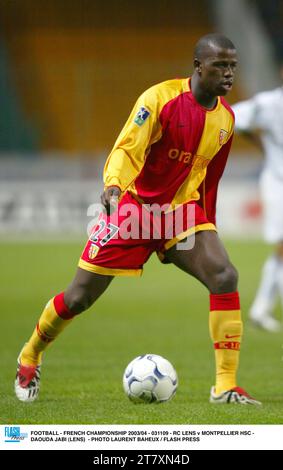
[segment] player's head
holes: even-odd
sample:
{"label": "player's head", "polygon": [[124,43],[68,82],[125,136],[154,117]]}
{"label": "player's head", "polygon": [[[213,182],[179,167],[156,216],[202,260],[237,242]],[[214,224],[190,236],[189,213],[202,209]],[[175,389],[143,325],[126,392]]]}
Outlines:
{"label": "player's head", "polygon": [[237,58],[236,49],[232,41],[225,36],[220,34],[209,34],[200,38],[195,47],[194,54],[194,66],[195,70],[194,74],[197,74],[198,78],[198,83],[202,90],[208,94],[216,96],[221,95],[225,95],[231,90],[237,63]]}

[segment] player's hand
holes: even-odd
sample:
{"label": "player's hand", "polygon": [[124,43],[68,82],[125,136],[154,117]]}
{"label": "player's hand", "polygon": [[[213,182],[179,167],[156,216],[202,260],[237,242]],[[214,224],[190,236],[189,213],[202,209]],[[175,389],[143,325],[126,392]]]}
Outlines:
{"label": "player's hand", "polygon": [[101,196],[101,201],[107,212],[107,216],[114,212],[114,210],[116,210],[118,203],[118,201],[122,193],[120,188],[116,186],[110,186],[106,188]]}

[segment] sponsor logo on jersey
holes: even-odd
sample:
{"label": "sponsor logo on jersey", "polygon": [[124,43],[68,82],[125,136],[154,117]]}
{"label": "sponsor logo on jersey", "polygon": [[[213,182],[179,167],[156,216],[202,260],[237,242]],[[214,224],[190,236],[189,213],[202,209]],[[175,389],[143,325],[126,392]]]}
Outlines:
{"label": "sponsor logo on jersey", "polygon": [[94,259],[96,256],[99,250],[99,247],[97,245],[93,244],[92,243],[89,249],[88,254],[89,259]]}
{"label": "sponsor logo on jersey", "polygon": [[227,140],[228,135],[228,131],[227,131],[223,129],[221,129],[219,135],[219,144],[222,146]]}
{"label": "sponsor logo on jersey", "polygon": [[141,107],[136,116],[134,120],[134,121],[138,126],[142,126],[148,117],[149,117],[150,113],[145,107]]}
{"label": "sponsor logo on jersey", "polygon": [[186,164],[190,164],[192,162],[193,156],[191,152],[187,152],[183,150],[178,150],[180,149],[173,148],[168,151],[168,157],[173,160],[178,160],[176,161],[182,162]]}
{"label": "sponsor logo on jersey", "polygon": [[195,169],[200,170],[205,169],[208,165],[210,161],[210,159],[208,159],[199,155],[194,155],[190,152],[173,148],[174,149],[169,149],[168,153],[168,157],[172,160],[174,160],[177,162],[181,162],[186,165],[192,165]]}

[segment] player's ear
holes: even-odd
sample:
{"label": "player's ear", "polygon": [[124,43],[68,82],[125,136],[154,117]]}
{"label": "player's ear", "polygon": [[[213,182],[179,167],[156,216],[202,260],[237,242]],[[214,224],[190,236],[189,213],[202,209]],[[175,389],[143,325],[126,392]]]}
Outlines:
{"label": "player's ear", "polygon": [[201,63],[196,57],[194,60],[194,67],[196,71],[200,74],[201,74],[202,68]]}

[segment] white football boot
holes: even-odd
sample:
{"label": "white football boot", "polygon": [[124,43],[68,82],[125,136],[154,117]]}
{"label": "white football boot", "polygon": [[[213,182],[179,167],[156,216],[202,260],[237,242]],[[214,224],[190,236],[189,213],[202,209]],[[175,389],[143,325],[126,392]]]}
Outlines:
{"label": "white football boot", "polygon": [[227,391],[225,391],[219,394],[215,394],[215,389],[214,385],[211,389],[210,398],[210,403],[217,404],[221,404],[225,403],[228,404],[233,403],[245,405],[261,405],[262,403],[258,401],[253,398],[243,389],[239,387],[235,387]]}
{"label": "white football boot", "polygon": [[17,397],[20,401],[27,402],[32,402],[39,396],[40,382],[41,364],[34,366],[25,366],[20,363],[20,354],[17,361],[17,370],[15,382],[15,393]]}

